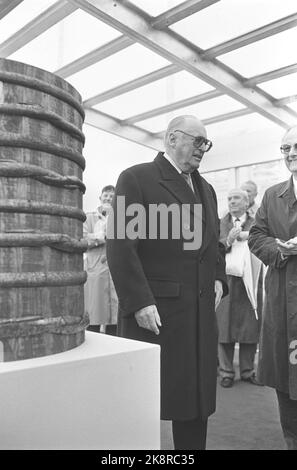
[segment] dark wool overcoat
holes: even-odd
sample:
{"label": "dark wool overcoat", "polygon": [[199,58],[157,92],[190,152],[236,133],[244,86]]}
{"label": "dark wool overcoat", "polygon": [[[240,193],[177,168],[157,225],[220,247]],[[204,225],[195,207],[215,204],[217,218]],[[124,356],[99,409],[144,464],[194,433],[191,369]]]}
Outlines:
{"label": "dark wool overcoat", "polygon": [[[244,343],[258,343],[261,325],[262,299],[262,276],[260,277],[257,298],[257,308],[258,320],[247,295],[245,286],[241,277],[227,275],[229,293],[221,302],[216,312],[217,316],[219,333],[219,343],[231,343],[235,342]],[[226,252],[230,251],[232,247],[227,247],[226,240],[229,233],[233,226],[232,216],[229,212],[221,221],[220,236],[220,240],[226,248]],[[242,231],[249,231],[254,219],[246,213],[246,220],[242,227]]]}
{"label": "dark wool overcoat", "polygon": [[[195,171],[193,175],[193,182],[200,195],[203,208],[203,220],[199,219],[195,230],[202,232],[202,247],[185,251],[183,235],[177,238],[162,239],[159,233],[155,239],[148,237],[148,226],[145,234],[132,240],[128,237],[121,239],[116,236],[107,240],[107,254],[109,266],[119,299],[119,334],[125,337],[161,345],[161,419],[185,420],[200,417],[205,418],[215,411],[216,392],[217,330],[214,304],[215,300],[214,287],[215,279],[222,280],[226,295],[227,287],[225,274],[224,247],[219,248],[219,225],[215,192],[211,186]],[[177,205],[190,204],[191,208],[190,224],[183,220],[181,228],[185,230],[184,237],[194,226],[193,207],[200,202],[184,179],[160,152],[153,162],[137,165],[126,170],[120,176],[117,184],[114,205],[115,220],[118,221],[117,196],[125,196],[126,208],[129,204],[138,203],[145,207],[146,219],[151,204]],[[157,306],[162,322],[159,335],[138,326],[134,314],[137,310],[153,304]],[[175,228],[172,224],[173,219],[169,221],[169,234]],[[132,218],[126,217],[126,224],[131,222]]]}
{"label": "dark wool overcoat", "polygon": [[250,230],[249,245],[252,252],[268,266],[265,282],[265,297],[263,313],[263,324],[260,339],[260,348],[258,372],[260,381],[266,385],[289,394],[291,399],[297,400],[297,255],[291,256],[286,260],[282,260],[274,238],[278,238],[285,241],[297,235],[297,202],[295,197],[292,178],[287,181],[273,186],[267,190],[255,218],[255,223]]}

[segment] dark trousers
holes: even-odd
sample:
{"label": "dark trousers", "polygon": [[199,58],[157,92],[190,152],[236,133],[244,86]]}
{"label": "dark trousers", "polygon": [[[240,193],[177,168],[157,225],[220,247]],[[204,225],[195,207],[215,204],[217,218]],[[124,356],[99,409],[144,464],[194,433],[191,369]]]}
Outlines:
{"label": "dark trousers", "polygon": [[[239,343],[239,361],[240,377],[245,379],[250,377],[255,374],[254,365],[256,351],[257,347],[256,343],[251,344],[249,343]],[[234,378],[235,374],[233,363],[235,343],[219,343],[218,348],[218,354],[220,369],[220,374],[222,378],[227,377]]]}
{"label": "dark trousers", "polygon": [[172,427],[174,446],[175,450],[205,450],[206,446],[207,426],[207,420],[203,421],[200,419],[194,419],[196,420],[182,421],[172,421]]}
{"label": "dark trousers", "polygon": [[289,395],[280,391],[276,390],[278,400],[280,419],[281,424],[283,433],[287,446],[288,450],[297,450],[297,400],[290,399]]}
{"label": "dark trousers", "polygon": [[99,333],[100,331],[100,325],[89,325],[87,328],[88,331],[96,332]]}

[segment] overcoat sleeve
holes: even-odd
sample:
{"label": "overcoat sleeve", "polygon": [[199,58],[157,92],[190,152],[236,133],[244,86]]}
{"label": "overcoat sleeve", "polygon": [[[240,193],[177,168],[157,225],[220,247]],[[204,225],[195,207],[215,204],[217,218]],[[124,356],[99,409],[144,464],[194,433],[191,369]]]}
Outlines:
{"label": "overcoat sleeve", "polygon": [[266,191],[263,197],[262,203],[256,214],[254,225],[251,227],[248,240],[248,244],[250,251],[262,261],[266,266],[268,265],[277,268],[281,268],[285,266],[288,260],[282,260],[275,238],[271,235],[269,227],[268,215],[269,195],[267,191]]}
{"label": "overcoat sleeve", "polygon": [[144,207],[142,192],[135,174],[130,170],[125,170],[119,177],[116,187],[115,196],[113,200],[113,214],[110,214],[108,219],[107,242],[106,246],[107,250],[107,260],[119,301],[121,315],[126,316],[132,315],[138,310],[146,306],[155,304],[155,299],[152,293],[143,270],[142,264],[138,255],[139,241],[139,237],[133,239],[127,235],[126,231],[127,225],[134,217],[128,216],[123,208],[123,202],[126,208],[132,204],[137,204]]}

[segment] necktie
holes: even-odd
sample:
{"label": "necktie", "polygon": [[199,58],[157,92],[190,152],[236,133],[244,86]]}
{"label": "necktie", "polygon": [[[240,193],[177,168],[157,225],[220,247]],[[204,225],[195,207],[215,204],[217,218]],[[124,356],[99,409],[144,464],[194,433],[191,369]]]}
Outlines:
{"label": "necktie", "polygon": [[193,192],[194,192],[193,184],[192,181],[190,173],[182,172],[181,175],[185,180],[190,187]]}
{"label": "necktie", "polygon": [[237,217],[234,222],[234,227],[238,228],[241,227],[241,223],[239,218]]}

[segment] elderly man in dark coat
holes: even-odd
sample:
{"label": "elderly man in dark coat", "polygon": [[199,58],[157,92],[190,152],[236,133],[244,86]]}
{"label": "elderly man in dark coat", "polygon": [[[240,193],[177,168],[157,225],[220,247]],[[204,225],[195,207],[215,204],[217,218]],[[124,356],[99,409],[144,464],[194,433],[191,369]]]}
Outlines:
{"label": "elderly man in dark coat", "polygon": [[[219,345],[218,349],[219,363],[219,367],[222,387],[228,388],[233,386],[235,374],[233,363],[235,342],[239,342],[239,359],[240,375],[242,380],[256,385],[258,383],[255,376],[254,364],[257,345],[259,339],[260,323],[259,314],[261,310],[260,290],[258,293],[258,320],[256,317],[255,312],[248,297],[243,279],[240,274],[235,272],[235,275],[228,275],[229,295],[223,299],[217,310],[217,315],[219,334]],[[226,252],[229,253],[236,249],[236,243],[247,240],[249,231],[254,219],[247,212],[249,201],[247,192],[240,189],[232,189],[228,195],[228,199],[229,213],[221,219],[220,240],[226,247]],[[238,266],[244,262],[244,252],[239,251],[239,258],[235,261]],[[247,249],[246,242],[242,247]]]}
{"label": "elderly man in dark coat", "polygon": [[[144,219],[139,219],[143,228],[136,237],[129,237],[126,231],[125,237],[114,236],[107,240],[107,253],[109,265],[119,299],[119,333],[128,338],[160,344],[161,348],[161,419],[172,420],[174,446],[178,449],[204,449],[206,440],[207,417],[215,411],[216,391],[216,370],[217,330],[214,305],[219,303],[222,294],[227,292],[223,247],[219,245],[219,224],[215,191],[197,172],[204,153],[210,149],[211,143],[206,137],[206,131],[202,123],[194,116],[180,116],[170,122],[165,137],[165,153],[159,153],[153,162],[134,166],[126,170],[120,175],[116,188],[116,197],[114,201],[115,223],[120,224],[118,201],[120,196],[125,196],[126,207],[133,204],[144,208]],[[162,234],[161,225],[165,221],[161,206],[167,211],[173,209],[172,217],[167,218],[169,235]],[[160,224],[156,233],[152,235],[156,227],[150,215],[156,204],[160,210]],[[175,215],[186,206],[190,208],[188,221]],[[192,246],[186,246],[186,241],[190,239],[189,231],[200,240]],[[133,222],[126,214],[124,221],[126,229]],[[182,233],[175,234],[182,227]]]}
{"label": "elderly man in dark coat", "polygon": [[293,174],[289,180],[270,187],[265,193],[260,207],[256,215],[255,224],[250,231],[249,246],[252,252],[263,261],[268,268],[265,280],[265,299],[263,315],[264,319],[260,342],[259,366],[258,371],[260,380],[265,384],[276,389],[279,406],[281,424],[288,448],[297,450],[297,236],[297,126],[288,131],[283,138],[281,148],[287,168]]}

